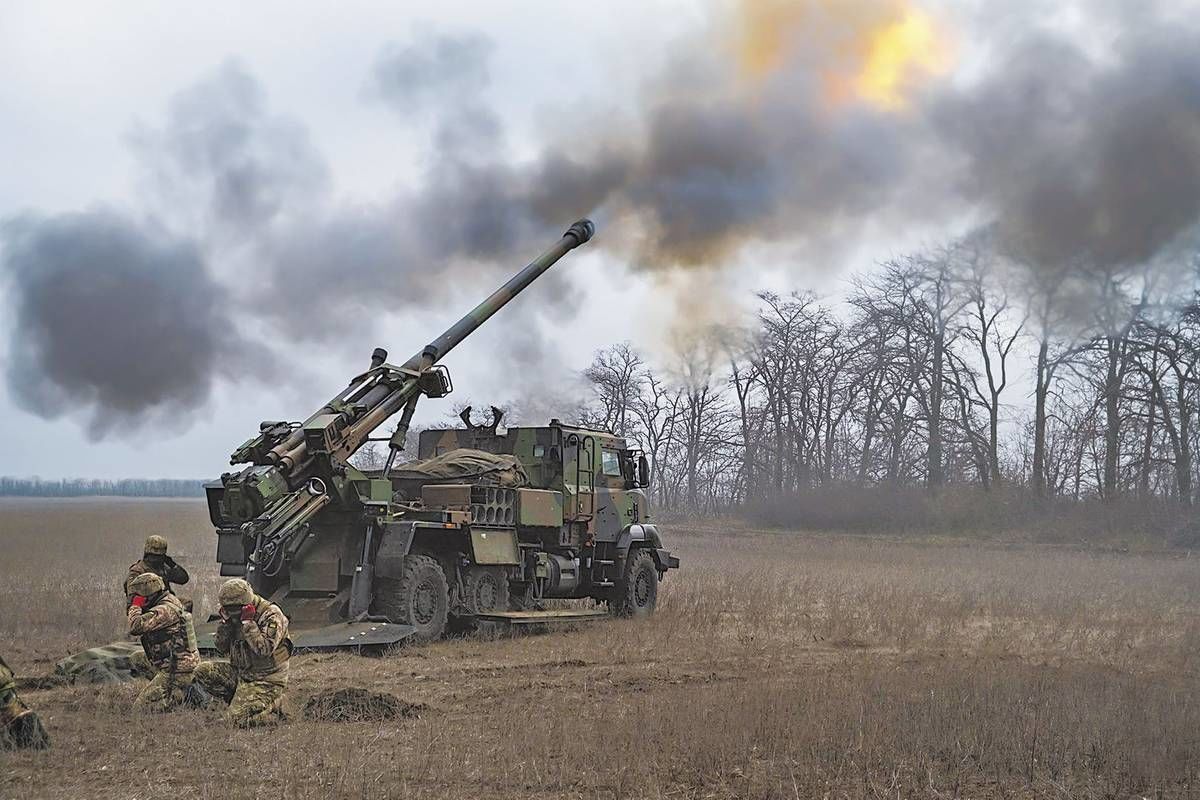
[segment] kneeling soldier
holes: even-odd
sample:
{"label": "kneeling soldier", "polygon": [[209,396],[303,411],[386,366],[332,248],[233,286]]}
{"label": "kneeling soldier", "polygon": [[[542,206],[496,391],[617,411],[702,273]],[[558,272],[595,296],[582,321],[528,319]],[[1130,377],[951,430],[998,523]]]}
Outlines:
{"label": "kneeling soldier", "polygon": [[194,671],[200,662],[191,614],[186,611],[181,601],[167,589],[163,578],[152,572],[145,572],[127,584],[132,598],[128,611],[129,633],[140,638],[146,658],[157,669],[154,677],[138,696],[134,706],[151,711],[166,711],[184,704],[193,696],[192,687]]}
{"label": "kneeling soldier", "polygon": [[236,724],[244,726],[271,723],[283,718],[282,702],[288,679],[288,661],[293,646],[288,638],[288,619],[278,606],[255,594],[246,580],[232,579],[221,587],[218,596],[221,620],[215,635],[215,646],[218,653],[229,656],[229,662],[205,662],[196,669],[196,680],[213,695],[229,703],[228,718]]}
{"label": "kneeling soldier", "polygon": [[16,694],[14,674],[0,656],[0,750],[21,748],[42,749],[49,747],[49,738],[37,714],[28,708]]}

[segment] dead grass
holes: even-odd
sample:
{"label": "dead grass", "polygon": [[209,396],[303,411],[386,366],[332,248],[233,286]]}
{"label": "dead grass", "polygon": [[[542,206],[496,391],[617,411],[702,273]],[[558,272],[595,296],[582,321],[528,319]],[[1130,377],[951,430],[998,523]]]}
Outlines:
{"label": "dead grass", "polygon": [[[611,622],[543,635],[458,639],[377,658],[331,655],[298,657],[293,664],[292,702],[296,709],[322,690],[355,686],[428,706],[418,718],[368,722],[295,721],[272,731],[230,731],[211,713],[180,713],[154,719],[152,729],[128,715],[135,687],[63,687],[28,693],[56,739],[52,754],[0,755],[0,797],[441,797],[1056,797],[1197,796],[1200,781],[1200,561],[1173,555],[770,533],[714,527],[673,532],[668,543],[684,558],[684,569],[664,583],[659,614],[647,622]],[[218,581],[204,512],[200,503],[114,501],[0,502],[0,532],[8,556],[0,572],[0,636],[6,656],[25,672],[38,673],[69,649],[114,638],[121,627],[119,581],[147,532],[164,531],[196,577],[191,597],[208,609]]]}

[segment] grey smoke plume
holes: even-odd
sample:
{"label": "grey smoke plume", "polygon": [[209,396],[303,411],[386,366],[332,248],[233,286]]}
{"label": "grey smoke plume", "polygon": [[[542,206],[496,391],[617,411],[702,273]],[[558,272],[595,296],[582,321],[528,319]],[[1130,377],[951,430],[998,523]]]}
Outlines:
{"label": "grey smoke plume", "polygon": [[178,93],[170,102],[164,124],[156,128],[140,125],[130,137],[160,212],[184,211],[182,223],[192,231],[199,227],[207,232],[210,247],[227,238],[236,241],[261,236],[269,224],[321,201],[330,187],[327,165],[312,145],[305,127],[297,121],[270,113],[262,85],[236,62],[231,60],[217,69],[213,75]]}
{"label": "grey smoke plume", "polygon": [[[533,161],[509,164],[501,148],[477,144],[504,138],[485,102],[487,42],[466,38],[388,50],[375,69],[378,91],[394,109],[441,119],[440,145],[425,181],[404,204],[433,252],[478,259],[509,252],[561,218],[593,213],[614,221],[598,243],[623,250],[640,266],[720,265],[749,243],[800,243],[836,252],[839,242],[856,241],[865,225],[933,224],[971,208],[995,227],[1007,247],[1037,264],[1084,258],[1104,265],[1149,262],[1196,225],[1200,212],[1200,36],[1194,21],[1169,15],[1164,4],[1088,6],[1095,30],[1120,30],[1116,47],[1096,51],[1067,31],[1050,27],[1034,4],[1007,11],[990,6],[977,11],[967,36],[989,56],[980,76],[964,84],[938,78],[911,93],[910,106],[901,112],[850,101],[832,109],[823,83],[822,29],[798,31],[779,66],[760,81],[747,81],[727,52],[702,36],[683,44],[664,73],[646,82],[635,124],[625,131],[597,125],[594,141],[549,141]],[[456,147],[446,131],[461,124],[464,109],[489,122]],[[900,5],[860,3],[865,17],[885,17]]]}
{"label": "grey smoke plume", "polygon": [[960,190],[992,212],[1005,246],[1035,266],[1057,267],[1073,262],[1116,268],[1146,264],[1200,223],[1200,35],[1184,29],[1168,32],[1143,20],[1141,29],[1134,21],[1116,50],[1099,63],[1063,42],[1044,36],[1030,37],[1005,57],[1006,69],[962,92],[938,98],[930,110],[946,143],[968,160]]}
{"label": "grey smoke plume", "polygon": [[238,339],[227,313],[227,291],[214,281],[196,244],[176,238],[152,225],[140,225],[110,210],[47,217],[23,216],[7,221],[0,230],[6,246],[2,272],[13,306],[13,337],[6,378],[11,395],[24,409],[46,418],[69,416],[87,418],[90,432],[97,437],[144,422],[149,416],[172,414],[174,427],[192,410],[206,403],[218,375],[236,373],[252,349]]}
{"label": "grey smoke plume", "polygon": [[[1191,19],[1169,19],[1162,4],[1111,4],[1088,8],[1097,29],[1121,31],[1115,46],[1098,51],[1040,20],[1036,3],[1005,13],[981,3],[965,37],[986,54],[971,77],[935,77],[911,92],[902,112],[852,101],[831,105],[823,78],[822,29],[802,31],[768,74],[748,81],[727,51],[706,34],[678,44],[663,73],[646,80],[631,121],[579,120],[588,136],[547,135],[529,159],[513,161],[501,115],[489,100],[491,43],[479,36],[430,36],[384,49],[369,77],[367,94],[405,123],[425,126],[432,142],[420,170],[385,202],[334,203],[326,166],[301,124],[270,111],[263,89],[246,71],[230,64],[173,100],[160,127],[143,127],[133,138],[163,209],[184,209],[186,230],[205,232],[200,247],[111,214],[16,219],[3,232],[17,316],[9,380],[22,404],[50,416],[83,404],[97,421],[141,418],[159,408],[201,404],[239,346],[230,316],[253,316],[289,337],[335,341],[347,326],[373,314],[439,305],[458,288],[483,288],[508,274],[578,216],[593,214],[607,223],[595,241],[642,267],[723,267],[750,245],[779,244],[831,255],[869,229],[933,225],[971,212],[1034,266],[1081,259],[1101,265],[1139,264],[1160,258],[1196,227],[1200,214],[1200,33]],[[575,301],[553,272],[537,291],[553,290],[542,308],[561,316]],[[227,259],[254,263],[227,286],[218,280]],[[527,337],[512,352],[532,363],[547,357]],[[541,324],[526,304],[524,331]],[[879,1],[875,15],[892,13],[900,4]],[[76,321],[85,306],[91,319],[86,331]],[[74,352],[90,353],[86,364],[71,360]],[[170,309],[171,328],[157,315]]]}
{"label": "grey smoke plume", "polygon": [[490,82],[490,55],[494,48],[490,40],[478,34],[435,34],[422,36],[408,44],[393,43],[385,46],[376,63],[371,82],[371,89],[396,110],[405,114],[440,108],[451,102],[476,101]]}

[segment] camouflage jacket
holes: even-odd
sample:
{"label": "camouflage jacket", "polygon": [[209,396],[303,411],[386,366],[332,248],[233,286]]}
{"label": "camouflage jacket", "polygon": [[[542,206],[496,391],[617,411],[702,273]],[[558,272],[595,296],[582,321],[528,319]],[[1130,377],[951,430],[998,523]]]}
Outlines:
{"label": "camouflage jacket", "polygon": [[182,585],[188,583],[190,577],[187,571],[168,556],[159,568],[153,568],[146,563],[144,559],[140,559],[132,564],[129,568],[122,589],[126,596],[126,604],[131,603],[133,596],[128,589],[130,582],[139,575],[149,572],[157,573],[164,581],[168,591],[172,591],[172,584]]}
{"label": "camouflage jacket", "polygon": [[191,614],[186,611],[178,598],[167,591],[153,607],[144,610],[131,605],[128,612],[129,634],[139,637],[148,660],[161,672],[191,673],[200,662]]}
{"label": "camouflage jacket", "polygon": [[259,596],[255,596],[256,613],[253,620],[242,621],[237,619],[224,620],[218,627],[215,636],[215,647],[220,654],[228,655],[232,666],[248,677],[269,675],[279,671],[288,661],[292,646],[288,636],[288,618],[278,606]]}

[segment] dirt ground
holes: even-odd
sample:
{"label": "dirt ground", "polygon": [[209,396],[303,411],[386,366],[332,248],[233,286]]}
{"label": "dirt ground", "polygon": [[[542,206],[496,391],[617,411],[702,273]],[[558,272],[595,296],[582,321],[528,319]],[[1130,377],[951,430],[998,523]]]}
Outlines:
{"label": "dirt ground", "polygon": [[[231,730],[213,712],[187,712],[144,718],[129,711],[138,686],[71,686],[22,692],[43,717],[55,743],[51,752],[0,754],[0,798],[472,797],[639,798],[954,797],[1192,797],[1200,794],[1200,557],[1185,552],[1127,553],[958,541],[910,541],[746,530],[730,524],[670,528],[667,543],[684,561],[663,585],[658,615],[648,621],[609,621],[553,632],[454,639],[378,657],[303,655],[294,658],[289,701],[297,711],[318,691],[351,687],[391,693],[417,712],[378,722],[293,721],[271,730]],[[65,653],[118,638],[123,620],[119,583],[147,533],[163,532],[195,578],[185,590],[201,611],[211,609],[219,581],[203,504],[194,501],[0,500],[0,650],[22,677],[45,675]]]}

